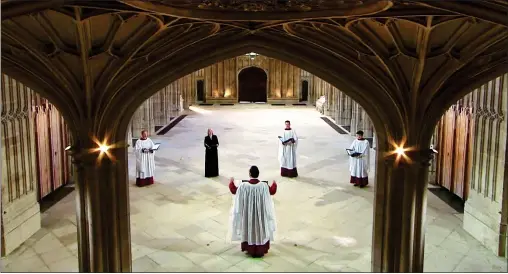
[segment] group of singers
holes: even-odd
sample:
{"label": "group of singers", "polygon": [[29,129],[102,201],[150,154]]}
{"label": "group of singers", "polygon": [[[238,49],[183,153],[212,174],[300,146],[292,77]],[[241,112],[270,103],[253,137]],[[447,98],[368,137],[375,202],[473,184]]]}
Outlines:
{"label": "group of singers", "polygon": [[[271,196],[277,192],[277,185],[274,179],[270,187],[267,181],[262,181],[258,179],[260,171],[257,166],[252,166],[249,170],[250,180],[243,180],[237,186],[234,179],[230,178],[229,188],[234,196],[230,228],[232,232],[232,240],[241,242],[241,250],[253,257],[261,257],[268,252],[276,227],[274,204]],[[368,185],[369,156],[370,142],[363,138],[363,131],[358,131],[355,139],[347,150],[350,157],[350,183],[362,188]],[[140,139],[136,141],[134,149],[136,156],[136,185],[140,187],[154,184],[154,152],[157,147],[148,136],[148,131],[142,130]],[[279,148],[278,155],[282,177],[294,178],[298,176],[296,165],[296,150],[298,143],[298,138],[295,131],[291,127],[290,121],[286,119],[284,133],[279,137]],[[212,129],[208,129],[207,135],[204,139],[205,155],[205,177],[219,177],[218,154],[219,141]]]}

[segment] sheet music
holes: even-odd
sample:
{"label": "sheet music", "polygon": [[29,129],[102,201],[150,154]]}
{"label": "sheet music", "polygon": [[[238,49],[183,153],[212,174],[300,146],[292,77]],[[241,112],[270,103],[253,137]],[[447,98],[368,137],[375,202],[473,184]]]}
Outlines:
{"label": "sheet music", "polygon": [[347,154],[350,156],[355,153],[354,150],[350,149],[346,149]]}
{"label": "sheet music", "polygon": [[159,143],[155,143],[152,149],[153,150],[158,150],[161,144]]}

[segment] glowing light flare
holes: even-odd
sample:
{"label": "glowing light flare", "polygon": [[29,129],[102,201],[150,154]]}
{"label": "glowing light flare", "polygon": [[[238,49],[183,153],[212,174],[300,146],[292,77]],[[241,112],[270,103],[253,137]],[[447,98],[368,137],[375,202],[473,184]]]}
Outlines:
{"label": "glowing light flare", "polygon": [[406,154],[407,151],[411,151],[415,149],[412,147],[404,147],[406,140],[404,139],[399,143],[398,143],[394,140],[391,137],[389,143],[395,148],[391,151],[389,152],[384,156],[390,156],[396,154],[395,165],[396,165],[402,160],[410,164],[412,163],[412,159]]}
{"label": "glowing light flare", "polygon": [[101,144],[100,146],[99,144],[99,150],[102,152],[100,153],[105,153],[109,150],[109,146]]}
{"label": "glowing light flare", "polygon": [[110,160],[114,161],[116,160],[115,156],[111,153],[111,149],[118,147],[118,144],[114,144],[108,145],[108,140],[107,136],[103,142],[99,141],[96,137],[92,137],[92,139],[97,145],[97,147],[89,150],[89,153],[95,153],[99,152],[99,155],[97,159],[97,163],[98,165],[105,156],[109,158]]}

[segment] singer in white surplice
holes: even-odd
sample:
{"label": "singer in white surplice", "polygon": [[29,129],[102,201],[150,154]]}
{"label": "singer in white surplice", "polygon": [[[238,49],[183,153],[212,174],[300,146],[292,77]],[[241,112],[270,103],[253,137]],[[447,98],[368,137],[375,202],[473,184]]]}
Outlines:
{"label": "singer in white surplice", "polygon": [[285,129],[283,135],[279,137],[279,149],[278,153],[279,161],[281,169],[281,176],[286,177],[293,178],[298,176],[296,164],[296,151],[298,143],[298,138],[295,131],[291,127],[290,121],[286,119],[285,124]]}
{"label": "singer in white surplice", "polygon": [[369,141],[363,138],[363,131],[358,131],[356,134],[357,138],[353,142],[349,148],[353,153],[358,154],[350,157],[350,172],[351,174],[350,183],[355,186],[364,187],[368,185],[368,175],[370,159],[370,145]]}
{"label": "singer in white surplice", "polygon": [[141,138],[136,141],[134,150],[136,157],[136,185],[139,187],[150,185],[154,183],[154,172],[155,168],[154,155],[154,144],[152,140],[148,136],[148,131],[144,130],[141,133]]}
{"label": "singer in white surplice", "polygon": [[259,170],[256,166],[252,166],[249,171],[250,180],[243,181],[236,187],[233,177],[230,180],[229,187],[232,194],[235,195],[233,199],[233,205],[231,213],[231,240],[240,242],[242,251],[246,252],[253,257],[263,257],[268,251],[270,247],[270,241],[273,241],[276,228],[276,221],[273,201],[271,195],[275,194],[278,186],[274,180],[270,187],[267,182],[261,182],[258,180]]}

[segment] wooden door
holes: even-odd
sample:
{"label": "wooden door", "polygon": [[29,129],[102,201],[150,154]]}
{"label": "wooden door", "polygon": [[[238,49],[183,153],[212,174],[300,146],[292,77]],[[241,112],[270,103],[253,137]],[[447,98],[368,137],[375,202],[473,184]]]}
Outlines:
{"label": "wooden door", "polygon": [[39,199],[42,199],[52,191],[52,178],[51,157],[49,137],[49,121],[47,113],[48,110],[45,105],[35,107],[35,127],[37,151],[38,182],[39,188]]}
{"label": "wooden door", "polygon": [[470,115],[467,110],[461,109],[457,116],[457,120],[455,138],[455,150],[453,170],[454,170],[453,185],[451,191],[464,200],[466,201],[469,187],[471,165],[472,147],[471,149],[472,139],[471,128],[472,124]]}
{"label": "wooden door", "polygon": [[64,151],[65,148],[63,143],[62,128],[62,118],[59,112],[51,105],[49,109],[50,133],[50,144],[52,175],[52,190],[56,189],[63,185],[65,180],[63,175],[64,169],[63,161]]}
{"label": "wooden door", "polygon": [[453,169],[454,143],[455,129],[455,112],[453,109],[449,109],[446,113],[444,118],[443,125],[443,132],[441,149],[443,153],[441,164],[440,180],[439,184],[450,190],[452,185]]}

